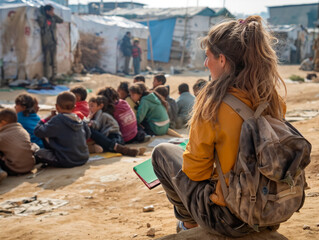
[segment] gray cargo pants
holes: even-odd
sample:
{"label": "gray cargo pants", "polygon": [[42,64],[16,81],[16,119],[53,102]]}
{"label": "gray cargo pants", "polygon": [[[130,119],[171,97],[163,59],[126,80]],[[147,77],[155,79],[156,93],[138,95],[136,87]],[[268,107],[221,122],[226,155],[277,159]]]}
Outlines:
{"label": "gray cargo pants", "polygon": [[44,66],[43,73],[45,77],[49,80],[53,80],[57,73],[57,61],[56,57],[57,49],[56,45],[52,45],[54,46],[48,46],[43,49],[44,59]]}
{"label": "gray cargo pants", "polygon": [[168,199],[174,206],[174,210],[176,218],[184,222],[196,223],[207,230],[216,234],[217,233],[231,237],[241,237],[255,231],[246,224],[237,218],[229,211],[227,207],[222,207],[213,203],[210,199],[209,196],[215,191],[216,183],[208,180],[202,181],[193,181],[189,179],[185,173],[181,170],[183,158],[183,149],[179,146],[167,143],[158,145],[153,151],[152,156],[152,162],[154,169],[154,171],[161,183],[167,195]]}

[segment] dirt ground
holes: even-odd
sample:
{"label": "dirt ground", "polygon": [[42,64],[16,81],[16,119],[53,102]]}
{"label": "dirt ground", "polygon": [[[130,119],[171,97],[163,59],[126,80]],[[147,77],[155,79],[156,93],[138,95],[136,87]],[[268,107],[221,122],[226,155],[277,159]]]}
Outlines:
{"label": "dirt ground", "polygon": [[[33,214],[26,216],[12,216],[0,213],[0,239],[140,239],[149,239],[153,237],[147,236],[148,224],[155,229],[155,238],[175,233],[175,220],[172,206],[168,201],[161,186],[148,190],[132,170],[134,166],[150,157],[152,148],[148,148],[145,156],[137,158],[119,157],[99,160],[87,164],[83,166],[70,169],[61,169],[47,168],[31,179],[31,174],[15,177],[9,177],[0,184],[0,203],[14,198],[31,197],[37,195],[38,199],[47,198],[67,200],[68,204],[55,210],[37,215]],[[277,239],[319,239],[319,138],[319,114],[314,118],[293,123],[312,144],[312,160],[306,171],[309,188],[305,193],[309,195],[306,199],[304,206],[299,213],[295,213],[291,219],[281,225]],[[306,110],[319,111],[319,84],[311,83],[287,83],[287,112]],[[86,77],[82,85],[93,90],[93,94],[98,88],[109,85],[117,88],[120,81],[132,80],[106,74]],[[208,72],[196,72],[168,77],[172,97],[178,98],[177,86],[184,81],[191,85],[199,78],[208,79]],[[280,72],[285,79],[294,74],[305,77],[307,72],[300,72],[297,66],[280,66]],[[12,103],[17,95],[24,91],[13,91],[11,92],[0,92],[0,103]],[[55,97],[37,95],[41,104],[54,105]],[[151,205],[155,206],[153,212],[143,212],[143,207]],[[187,129],[178,131],[187,138]],[[152,80],[150,76],[147,80],[147,85],[151,86]],[[303,225],[308,225],[310,229],[303,230]],[[168,135],[156,138],[170,138]]]}

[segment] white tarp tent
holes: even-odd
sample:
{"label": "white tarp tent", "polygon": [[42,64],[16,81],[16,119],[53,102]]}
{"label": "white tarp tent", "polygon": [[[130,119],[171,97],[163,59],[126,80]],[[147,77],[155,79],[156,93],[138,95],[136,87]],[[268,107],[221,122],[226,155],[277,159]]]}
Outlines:
{"label": "white tarp tent", "polygon": [[57,51],[57,60],[58,64],[57,69],[57,73],[67,73],[71,68],[71,62],[72,56],[71,52],[70,31],[71,12],[69,8],[63,6],[51,1],[30,0],[24,0],[20,3],[12,4],[3,4],[3,0],[0,6],[0,58],[2,61],[5,79],[33,79],[36,75],[41,76],[43,75],[43,58],[40,32],[40,28],[36,20],[39,13],[39,8],[41,5],[50,4],[55,8],[55,14],[63,18],[64,23],[60,24],[57,24],[57,36],[58,40]]}
{"label": "white tarp tent", "polygon": [[87,15],[82,16],[74,15],[72,17],[72,21],[77,27],[79,31],[86,34],[90,34],[98,36],[104,38],[103,45],[103,49],[105,50],[100,61],[100,68],[107,72],[115,74],[116,73],[123,70],[124,66],[124,58],[120,49],[120,43],[127,31],[130,31],[132,36],[140,39],[140,43],[144,39],[146,49],[142,48],[143,54],[142,58],[146,63],[147,50],[146,43],[148,36],[149,32],[147,27],[143,25],[129,20],[121,17],[112,16],[108,17],[107,16]]}

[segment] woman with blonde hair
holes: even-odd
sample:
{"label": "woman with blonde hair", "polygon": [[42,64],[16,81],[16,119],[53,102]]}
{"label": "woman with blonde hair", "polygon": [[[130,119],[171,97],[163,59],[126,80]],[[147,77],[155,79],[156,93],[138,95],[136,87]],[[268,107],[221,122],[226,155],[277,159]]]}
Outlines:
{"label": "woman with blonde hair", "polygon": [[263,113],[282,120],[285,110],[285,106],[277,92],[276,87],[281,83],[285,86],[278,72],[276,54],[272,47],[275,40],[263,26],[261,16],[251,16],[244,20],[233,20],[222,23],[213,27],[201,42],[202,47],[206,53],[205,65],[210,71],[212,79],[201,91],[198,96],[189,122],[190,126],[189,142],[184,152],[180,147],[170,144],[161,144],[154,149],[152,156],[154,170],[167,194],[169,201],[173,203],[175,216],[179,220],[177,230],[185,230],[199,225],[204,228],[231,237],[239,237],[253,232],[252,228],[232,214],[225,204],[220,184],[214,166],[214,155],[217,151],[223,173],[227,173],[234,167],[237,157],[241,128],[243,120],[234,110],[223,101],[226,94],[230,94],[238,98],[255,111],[259,104],[268,101],[269,105]]}

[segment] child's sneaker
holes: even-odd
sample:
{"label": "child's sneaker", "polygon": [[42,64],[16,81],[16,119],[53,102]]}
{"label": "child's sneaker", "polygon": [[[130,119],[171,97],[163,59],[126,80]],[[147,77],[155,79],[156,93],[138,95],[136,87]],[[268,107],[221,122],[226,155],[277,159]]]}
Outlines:
{"label": "child's sneaker", "polygon": [[5,170],[0,169],[0,183],[6,178],[7,178],[8,175],[7,172],[3,171]]}
{"label": "child's sneaker", "polygon": [[100,145],[96,144],[88,144],[89,153],[102,153],[103,151],[103,149]]}
{"label": "child's sneaker", "polygon": [[92,145],[94,146],[94,149],[95,153],[103,153],[103,149],[100,145],[96,144]]}
{"label": "child's sneaker", "polygon": [[138,149],[132,148],[131,148],[118,144],[117,143],[114,149],[115,151],[124,155],[135,157],[138,155],[139,151]]}
{"label": "child's sneaker", "polygon": [[151,137],[150,135],[145,135],[143,142],[144,143],[150,141]]}

